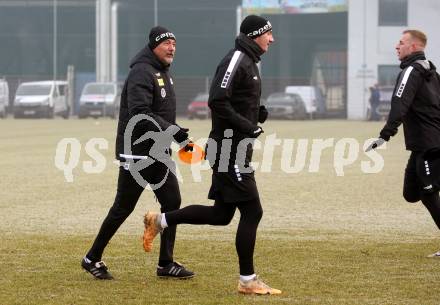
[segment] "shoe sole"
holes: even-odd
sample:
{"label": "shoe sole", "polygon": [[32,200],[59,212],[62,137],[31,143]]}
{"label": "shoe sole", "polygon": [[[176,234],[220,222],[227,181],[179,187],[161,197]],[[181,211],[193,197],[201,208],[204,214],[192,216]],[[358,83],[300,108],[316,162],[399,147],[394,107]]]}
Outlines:
{"label": "shoe sole", "polygon": [[177,279],[184,280],[193,278],[196,275],[194,275],[183,277],[170,276],[166,275],[157,275],[158,278],[163,279]]}
{"label": "shoe sole", "polygon": [[87,269],[85,267],[81,266],[85,273],[86,272],[88,274],[89,274],[96,280],[114,280],[114,277],[113,276],[109,278],[101,278],[97,277]]}
{"label": "shoe sole", "polygon": [[239,290],[238,292],[242,294],[249,295],[277,295],[281,294],[281,292],[277,293],[271,293],[270,291],[264,292],[266,293],[261,292],[257,292],[252,290]]}
{"label": "shoe sole", "polygon": [[282,293],[281,291],[277,292],[278,291],[263,290],[257,291],[253,289],[249,288],[239,288],[238,291],[239,293],[243,294],[252,295],[250,294],[257,295],[278,295]]}

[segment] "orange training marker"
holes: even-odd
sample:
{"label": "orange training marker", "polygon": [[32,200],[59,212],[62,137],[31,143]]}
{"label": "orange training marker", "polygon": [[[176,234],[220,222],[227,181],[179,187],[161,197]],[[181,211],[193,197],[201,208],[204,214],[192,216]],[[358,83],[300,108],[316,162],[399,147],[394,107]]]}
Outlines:
{"label": "orange training marker", "polygon": [[205,155],[205,153],[201,147],[191,142],[190,143],[186,145],[189,146],[193,148],[193,150],[191,151],[185,151],[185,147],[181,148],[178,152],[178,156],[180,160],[184,163],[191,164],[195,164],[200,162],[204,159]]}

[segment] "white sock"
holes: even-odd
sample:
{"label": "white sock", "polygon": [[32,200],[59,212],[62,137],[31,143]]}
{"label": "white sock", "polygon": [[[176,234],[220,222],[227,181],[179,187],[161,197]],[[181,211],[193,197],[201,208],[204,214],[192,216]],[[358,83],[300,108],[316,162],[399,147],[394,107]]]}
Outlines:
{"label": "white sock", "polygon": [[161,225],[162,229],[164,229],[168,227],[168,226],[165,215],[163,212],[161,215]]}
{"label": "white sock", "polygon": [[256,274],[251,274],[253,275],[240,275],[240,281],[249,281],[255,278],[256,276]]}

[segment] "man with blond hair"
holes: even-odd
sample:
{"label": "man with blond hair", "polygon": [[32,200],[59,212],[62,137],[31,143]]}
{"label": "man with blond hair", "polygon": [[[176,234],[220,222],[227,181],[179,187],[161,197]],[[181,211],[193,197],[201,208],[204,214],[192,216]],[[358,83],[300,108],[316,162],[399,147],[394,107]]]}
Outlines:
{"label": "man with blond hair", "polygon": [[[440,78],[433,63],[427,60],[424,52],[427,42],[426,34],[418,30],[405,30],[396,47],[398,57],[401,62],[400,66],[402,70],[398,76],[392,99],[389,117],[386,124],[382,130],[378,139],[373,142],[367,150],[368,151],[381,145],[397,133],[398,127],[403,124],[406,149],[411,152],[405,171],[403,194],[406,201],[414,203],[420,200],[430,213],[438,228],[440,228],[440,199],[439,195],[440,183]],[[431,257],[440,257],[440,251],[428,256]]]}

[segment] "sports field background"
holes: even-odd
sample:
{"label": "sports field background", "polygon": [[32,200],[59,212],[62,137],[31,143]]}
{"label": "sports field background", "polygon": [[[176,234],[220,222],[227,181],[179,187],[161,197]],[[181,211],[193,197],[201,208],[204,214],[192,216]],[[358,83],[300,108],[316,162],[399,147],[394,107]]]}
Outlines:
{"label": "sports field background", "polygon": [[[258,234],[255,255],[257,273],[269,284],[284,291],[281,296],[265,297],[240,296],[236,291],[238,268],[234,241],[239,212],[228,227],[217,227],[182,225],[178,227],[175,258],[198,274],[194,279],[183,281],[156,279],[155,272],[158,254],[158,242],[150,255],[143,252],[140,239],[143,230],[142,217],[147,210],[159,211],[159,206],[151,192],[145,192],[133,213],[122,226],[107,248],[103,258],[117,280],[104,282],[94,280],[79,267],[80,260],[90,246],[114,198],[116,188],[117,168],[113,163],[116,120],[0,120],[0,173],[0,236],[0,304],[297,304],[440,304],[439,273],[440,260],[429,259],[425,256],[440,249],[439,234],[427,211],[420,204],[407,204],[401,196],[403,173],[408,154],[404,149],[402,130],[380,153],[386,162],[383,171],[377,174],[363,174],[359,162],[370,160],[361,152],[357,162],[344,169],[346,175],[338,178],[333,167],[333,149],[324,150],[318,174],[305,170],[297,174],[285,174],[280,168],[281,149],[276,147],[272,173],[256,173],[264,211]],[[347,121],[267,121],[263,137],[276,132],[278,138],[302,139],[357,138],[362,145],[366,139],[377,135],[383,123]],[[74,182],[67,183],[62,172],[54,166],[55,149],[58,142],[64,137],[77,138],[82,144],[80,163],[74,171]],[[181,188],[183,206],[193,203],[212,204],[206,198],[210,183],[210,171],[203,172],[202,183],[192,182],[188,166],[178,163],[183,177]],[[92,138],[106,138],[110,148],[103,152],[107,161],[106,169],[101,174],[86,174],[82,168],[82,161],[90,161],[84,150],[85,143]],[[189,128],[193,139],[208,136],[211,121],[188,121],[181,119],[178,124]],[[256,151],[254,160],[261,160],[261,151]]]}

